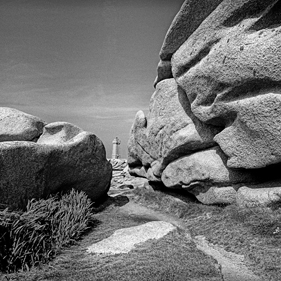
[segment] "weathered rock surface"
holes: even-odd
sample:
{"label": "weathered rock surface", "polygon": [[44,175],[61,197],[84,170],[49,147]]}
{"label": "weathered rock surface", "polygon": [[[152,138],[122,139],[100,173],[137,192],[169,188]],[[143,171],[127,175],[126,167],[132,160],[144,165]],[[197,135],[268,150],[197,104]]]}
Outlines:
{"label": "weathered rock surface", "polygon": [[[157,68],[157,75],[154,85],[157,89],[151,98],[149,112],[147,116],[140,110],[137,115],[131,133],[129,144],[129,165],[131,174],[152,180],[152,175],[159,179],[169,188],[184,188],[195,195],[197,199],[206,204],[221,203],[231,203],[237,200],[243,205],[243,199],[250,206],[254,201],[263,206],[278,199],[279,194],[276,188],[263,190],[259,190],[267,181],[280,180],[278,169],[281,162],[281,2],[277,0],[213,0],[186,0],[170,26],[160,52],[160,61]],[[251,187],[256,183],[260,184],[258,188]],[[246,190],[240,186],[251,186]]]}
{"label": "weathered rock surface", "polygon": [[160,61],[157,68],[157,76],[154,83],[154,87],[159,82],[165,79],[172,78],[171,59],[172,56],[177,50],[196,29],[213,10],[223,1],[221,0],[186,0],[182,5],[181,9],[177,14],[172,23],[165,37],[164,42],[160,51]]}
{"label": "weathered rock surface", "polygon": [[98,200],[107,193],[110,186],[111,175],[112,169],[110,164],[106,159],[104,146],[100,140],[93,134],[85,131],[71,124],[64,122],[55,122],[45,126],[44,131],[37,143],[24,141],[4,142],[0,143],[0,204],[5,206],[16,207],[24,207],[28,199],[35,198],[41,198],[47,196],[51,193],[68,190],[72,188],[79,190],[83,190],[93,201]]}
{"label": "weathered rock surface", "polygon": [[280,94],[267,93],[256,97],[248,98],[235,102],[228,106],[233,108],[233,112],[237,112],[237,118],[230,126],[226,128],[214,138],[229,158],[227,163],[229,167],[233,167],[258,168],[266,166],[270,164],[279,163],[281,160],[281,99]]}
{"label": "weathered rock surface", "polygon": [[240,170],[228,168],[226,164],[227,158],[218,146],[216,147],[201,151],[192,154],[178,159],[169,164],[163,172],[161,179],[167,188],[183,188],[195,195],[199,201],[205,204],[230,204],[236,202],[236,191],[239,187],[239,183],[254,182],[258,180],[255,171]]}
{"label": "weathered rock surface", "polygon": [[172,187],[183,186],[184,188],[191,189],[195,185],[207,186],[216,185],[224,186],[227,184],[235,184],[243,182],[249,182],[253,180],[253,175],[245,170],[239,170],[229,169],[226,165],[226,161],[227,159],[218,146],[216,147],[194,153],[190,155],[181,158],[169,164],[163,172],[161,179],[165,186]]}
{"label": "weathered rock surface", "polygon": [[156,90],[151,99],[149,113],[147,117],[141,111],[137,113],[131,132],[128,147],[128,163],[131,168],[139,166],[152,167],[153,175],[160,177],[163,170],[170,162],[182,156],[190,153],[194,151],[213,146],[215,144],[213,140],[214,135],[218,132],[217,128],[202,124],[198,119],[194,117],[190,110],[188,101],[184,92],[178,88],[174,79],[167,79],[157,84]]}
{"label": "weathered rock surface", "polygon": [[125,159],[108,159],[108,160],[112,167],[112,171],[111,188],[113,189],[117,188],[122,185],[124,186],[126,181],[129,181],[131,178],[130,173],[129,175],[127,160]]}
{"label": "weathered rock surface", "polygon": [[108,159],[108,160],[112,166],[113,171],[123,171],[127,166],[127,160],[125,159]]}
{"label": "weathered rock surface", "polygon": [[131,178],[124,182],[124,184],[128,184],[127,185],[131,184],[135,190],[136,189],[141,188],[150,189],[149,187],[149,183],[148,179],[140,177],[131,177]]}
{"label": "weathered rock surface", "polygon": [[180,86],[184,89],[191,104],[191,109],[195,116],[205,123],[223,126],[226,128],[214,138],[228,157],[228,167],[239,168],[257,168],[276,163],[281,161],[280,105],[281,65],[281,2],[272,0],[267,1],[255,0],[257,1],[246,0],[236,1],[224,0],[187,39],[174,54],[171,60],[173,75]]}
{"label": "weathered rock surface", "polygon": [[209,205],[214,204],[232,204],[236,202],[237,194],[237,190],[239,186],[229,186],[221,187],[223,186],[218,187],[214,186],[208,187],[197,186],[191,190],[190,193],[193,193],[196,197],[201,203]]}
{"label": "weathered rock surface", "polygon": [[205,19],[223,0],[185,0],[180,10],[175,17],[165,37],[160,53],[160,58],[163,60],[169,60],[177,49],[183,44],[186,40],[200,25]]}
{"label": "weathered rock surface", "polygon": [[280,182],[278,187],[278,185],[272,186],[268,186],[264,184],[263,185],[249,186],[243,186],[237,191],[236,200],[238,206],[243,207],[265,207],[273,203],[280,202],[281,202],[281,184]]}
{"label": "weathered rock surface", "polygon": [[166,61],[159,60],[161,61],[158,63],[157,72],[157,76],[154,82],[154,87],[156,87],[157,83],[165,79],[173,78],[172,73],[171,65],[171,61],[170,60]]}
{"label": "weathered rock surface", "polygon": [[148,168],[143,166],[137,166],[139,167],[134,167],[129,170],[129,173],[133,176],[141,177],[146,178],[150,181],[152,181],[156,182],[161,181],[160,177],[156,177],[153,172],[153,170],[152,168]]}
{"label": "weathered rock surface", "polygon": [[46,123],[37,117],[31,115],[15,109],[6,107],[0,107],[0,142],[9,141],[36,141],[43,131],[43,127],[44,127]]}

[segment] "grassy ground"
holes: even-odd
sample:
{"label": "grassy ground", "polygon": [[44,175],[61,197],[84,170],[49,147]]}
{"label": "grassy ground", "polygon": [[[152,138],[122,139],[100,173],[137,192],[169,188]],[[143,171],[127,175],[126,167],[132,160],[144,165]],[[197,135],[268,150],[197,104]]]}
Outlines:
{"label": "grassy ground", "polygon": [[271,208],[263,208],[241,209],[234,205],[228,206],[207,206],[194,201],[194,199],[185,197],[181,195],[176,196],[185,201],[177,201],[172,197],[158,191],[154,192],[143,191],[137,190],[135,200],[155,210],[161,210],[165,212],[174,214],[184,220],[187,227],[190,230],[192,237],[199,235],[205,236],[208,241],[219,246],[223,246],[225,250],[244,255],[246,264],[258,275],[263,277],[263,280],[269,281],[271,280],[276,281],[280,280],[281,272],[281,210],[280,205],[271,206]]}
{"label": "grassy ground", "polygon": [[62,247],[69,245],[81,237],[86,230],[90,228],[95,221],[92,210],[92,203],[85,193],[72,190],[70,193],[60,196],[50,197],[49,199],[33,200],[29,201],[25,211],[20,211],[14,212],[7,209],[0,211],[0,271],[5,272],[14,272],[20,269],[27,270],[31,267],[53,259]]}
{"label": "grassy ground", "polygon": [[114,231],[121,228],[133,226],[141,224],[146,222],[136,218],[132,218],[124,215],[118,211],[118,206],[112,205],[95,216],[99,222],[94,230],[84,239],[77,245],[66,250],[52,262],[48,266],[44,266],[39,270],[34,269],[29,272],[8,275],[9,280],[73,280],[104,280],[108,281],[112,280],[124,281],[131,280],[140,281],[144,280],[161,281],[167,280],[171,281],[175,280],[184,281],[188,280],[201,281],[209,280],[212,281],[222,281],[220,272],[215,260],[205,255],[196,248],[195,244],[188,239],[184,231],[178,230],[172,232],[161,239],[157,240],[150,240],[136,247],[136,249],[127,254],[120,254],[112,256],[89,254],[86,253],[86,248],[92,244],[112,235]]}
{"label": "grassy ground", "polygon": [[[95,208],[100,212],[95,215],[97,224],[94,230],[75,246],[65,250],[61,255],[48,265],[27,272],[7,275],[4,280],[24,280],[28,281],[43,280],[124,280],[134,280],[138,281],[147,280],[157,281],[162,280],[192,280],[197,281],[214,280],[222,280],[216,261],[205,255],[196,248],[195,244],[188,239],[185,231],[179,229],[169,234],[157,241],[151,240],[139,246],[128,254],[123,254],[111,256],[101,255],[90,255],[86,253],[86,248],[92,244],[108,237],[117,229],[138,225],[144,223],[148,220],[142,218],[126,216],[120,211],[120,207],[130,201],[126,196],[121,197],[107,201],[107,209]],[[134,190],[128,197],[139,205],[148,207],[163,214],[167,213],[181,219],[192,236],[203,235],[211,243],[224,247],[225,250],[244,255],[246,265],[264,281],[279,281],[281,274],[281,210],[277,204],[271,208],[238,209],[237,206],[208,206],[198,203],[195,199],[184,194],[175,194],[171,195],[158,191]]]}

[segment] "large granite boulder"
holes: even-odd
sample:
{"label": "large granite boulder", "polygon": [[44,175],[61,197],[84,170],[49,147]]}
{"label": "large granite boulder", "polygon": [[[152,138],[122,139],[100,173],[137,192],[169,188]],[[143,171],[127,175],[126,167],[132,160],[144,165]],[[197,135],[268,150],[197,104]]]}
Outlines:
{"label": "large granite boulder", "polygon": [[170,187],[171,188],[180,186],[186,189],[193,189],[194,186],[203,186],[210,187],[211,185],[222,186],[246,182],[250,182],[254,179],[251,171],[243,170],[237,170],[228,168],[226,164],[227,158],[218,146],[212,148],[197,152],[190,155],[179,158],[168,165],[163,172],[161,178],[166,187]]}
{"label": "large granite boulder", "polygon": [[157,68],[157,75],[154,85],[157,89],[151,98],[149,112],[146,117],[141,110],[137,114],[131,132],[129,144],[129,162],[130,171],[133,175],[144,177],[152,181],[160,180],[169,188],[183,188],[194,194],[200,202],[208,204],[220,203],[229,204],[237,201],[240,206],[255,204],[265,205],[269,202],[279,201],[280,189],[276,187],[262,189],[262,185],[274,180],[280,183],[281,142],[281,1],[273,0],[186,0],[170,26],[160,52],[160,61]]}
{"label": "large granite boulder", "polygon": [[254,182],[259,179],[255,171],[251,170],[249,171],[245,170],[231,169],[226,166],[227,158],[218,146],[212,148],[197,152],[190,155],[179,158],[168,165],[163,172],[161,179],[165,186],[169,188],[182,188],[195,195],[199,201],[205,204],[227,204],[235,202],[236,198],[236,192],[240,185],[238,184],[245,183]]}
{"label": "large granite boulder", "polygon": [[15,109],[6,107],[0,107],[0,142],[9,141],[36,141],[43,132],[43,128],[46,123],[42,120],[37,117],[31,115]]}
{"label": "large granite boulder", "polygon": [[192,33],[187,29],[188,38],[177,50],[173,55],[171,61],[173,74],[179,86],[183,88],[191,104],[191,109],[195,116],[205,123],[221,126],[225,128],[215,137],[215,141],[219,144],[223,151],[229,158],[227,163],[228,167],[237,168],[258,168],[281,162],[280,99],[281,71],[281,2],[273,0],[242,0],[236,1],[224,0],[200,25],[196,30],[192,29]]}
{"label": "large granite boulder", "polygon": [[64,122],[55,122],[45,126],[44,131],[37,142],[17,141],[4,142],[0,143],[0,204],[14,208],[25,207],[28,199],[45,197],[52,193],[74,189],[83,191],[94,201],[101,199],[107,192],[110,186],[112,168],[105,155],[105,149],[101,141],[93,134],[85,131],[71,124]]}
{"label": "large granite boulder", "polygon": [[147,118],[142,111],[137,113],[131,132],[128,147],[128,163],[131,168],[139,166],[151,167],[152,171],[155,176],[160,177],[164,169],[170,162],[195,151],[210,147],[215,145],[213,138],[215,134],[219,132],[218,128],[204,124],[197,119],[191,112],[189,102],[185,94],[177,85],[174,79],[167,79],[157,84],[156,90],[151,98],[149,112]]}

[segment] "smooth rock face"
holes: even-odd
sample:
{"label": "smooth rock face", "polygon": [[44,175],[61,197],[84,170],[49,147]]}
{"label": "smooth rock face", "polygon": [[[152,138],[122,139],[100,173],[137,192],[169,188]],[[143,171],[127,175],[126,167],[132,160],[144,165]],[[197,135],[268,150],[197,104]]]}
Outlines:
{"label": "smooth rock face", "polygon": [[239,170],[229,169],[226,165],[226,156],[222,152],[218,146],[216,147],[194,153],[188,156],[183,157],[169,164],[163,172],[161,179],[165,186],[170,187],[182,186],[187,189],[192,189],[195,185],[206,186],[217,185],[224,186],[228,184],[235,184],[243,182],[248,182],[253,180],[253,176],[251,172]]}
{"label": "smooth rock face", "polygon": [[14,142],[4,142],[0,143],[0,204],[14,208],[25,207],[28,199],[45,197],[52,193],[69,190],[73,188],[77,190],[83,190],[93,201],[98,200],[107,193],[110,184],[112,169],[110,164],[106,159],[105,150],[101,141],[92,133],[86,132],[71,124],[64,122],[55,122],[45,126],[44,131],[37,143],[20,141]]}
{"label": "smooth rock face", "polygon": [[197,118],[206,123],[226,127],[215,139],[229,159],[227,167],[240,168],[257,168],[267,166],[281,161],[280,104],[281,69],[281,2],[272,0],[264,1],[241,0],[237,1],[225,0],[215,9],[187,39],[174,54],[171,60],[173,74],[179,86],[184,89],[191,104],[191,109]]}
{"label": "smooth rock face", "polygon": [[136,245],[141,244],[151,239],[159,239],[166,235],[177,228],[171,224],[167,222],[161,221],[153,221],[144,224],[132,227],[120,229],[115,231],[113,235],[103,240],[88,247],[87,251],[88,253],[105,254],[112,255],[117,254],[128,253],[135,248]]}
{"label": "smooth rock face", "polygon": [[46,123],[37,117],[31,115],[15,109],[6,107],[0,107],[0,142],[9,141],[36,141],[38,137],[42,134],[44,127]]}
{"label": "smooth rock face", "polygon": [[152,166],[152,169],[155,176],[160,177],[163,170],[167,164],[183,155],[214,145],[213,137],[218,132],[217,128],[202,124],[198,119],[194,117],[190,110],[188,101],[183,91],[177,87],[174,79],[167,79],[157,84],[156,90],[151,99],[149,113],[146,118],[142,112],[138,112],[132,128],[128,145],[128,163],[131,168],[142,165],[148,168]]}

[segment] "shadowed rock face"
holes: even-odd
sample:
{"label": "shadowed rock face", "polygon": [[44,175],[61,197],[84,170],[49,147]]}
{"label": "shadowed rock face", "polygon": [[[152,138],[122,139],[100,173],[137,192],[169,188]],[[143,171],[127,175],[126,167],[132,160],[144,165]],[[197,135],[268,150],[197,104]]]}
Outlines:
{"label": "shadowed rock face", "polygon": [[[166,93],[155,99],[155,93],[150,102],[150,112],[146,118],[141,111],[137,117],[131,133],[131,143],[140,144],[144,150],[135,149],[131,155],[133,160],[128,164],[133,167],[142,165],[152,169],[154,174],[170,187],[181,186],[195,182],[193,178],[207,171],[213,180],[203,180],[204,184],[196,191],[198,200],[203,197],[197,191],[201,188],[206,193],[212,182],[218,189],[220,185],[220,173],[239,175],[241,183],[251,181],[253,173],[250,169],[259,169],[281,162],[281,4],[281,0],[228,0],[206,1],[185,0],[169,29],[160,52],[160,62],[157,69],[158,75],[155,81],[156,92]],[[214,145],[213,140],[222,150],[213,157],[206,149]],[[193,121],[187,121],[181,131],[180,142],[174,135],[174,128],[179,128],[188,117]],[[232,177],[226,177],[223,184],[227,189],[238,182]],[[163,134],[150,134],[159,124],[160,119],[165,125],[161,129]],[[156,110],[157,105],[165,104],[164,114]],[[197,137],[193,138],[189,136],[204,136],[200,146]],[[214,160],[215,164],[206,170],[207,163]],[[217,198],[218,191],[212,193],[212,198]],[[170,87],[173,80],[176,86]],[[172,137],[173,142],[168,143]]]}
{"label": "shadowed rock face", "polygon": [[14,208],[24,208],[28,200],[32,198],[42,198],[47,196],[52,193],[74,189],[83,191],[94,201],[98,200],[107,193],[110,185],[112,170],[110,163],[106,160],[105,149],[101,141],[93,134],[85,131],[69,123],[63,122],[55,122],[45,126],[43,133],[38,140],[37,143],[25,141],[13,141],[0,143],[0,205],[8,206]]}
{"label": "shadowed rock face", "polygon": [[182,156],[204,148],[213,146],[215,144],[213,140],[214,135],[218,132],[218,128],[203,124],[191,113],[189,102],[185,94],[177,85],[174,79],[166,79],[158,84],[155,92],[151,98],[149,112],[147,118],[142,111],[137,113],[132,129],[128,146],[129,150],[128,162],[131,167],[141,165],[152,168],[152,171],[155,176],[160,177],[162,172],[168,163]]}

